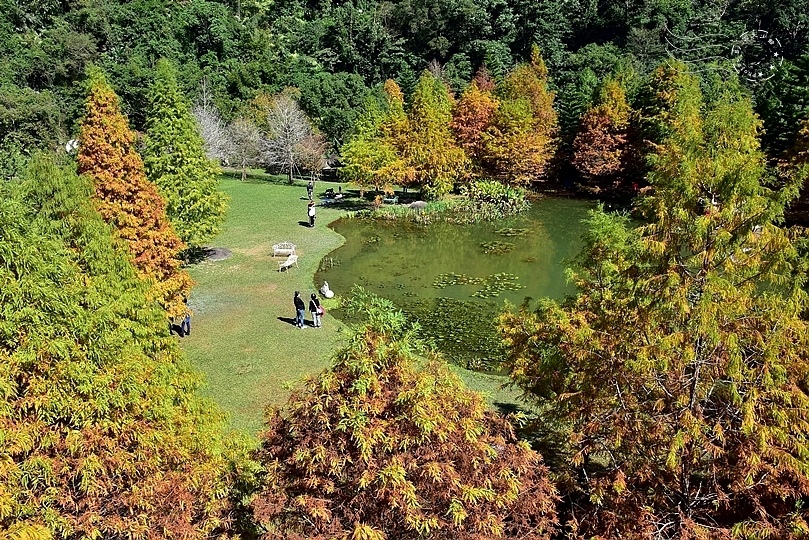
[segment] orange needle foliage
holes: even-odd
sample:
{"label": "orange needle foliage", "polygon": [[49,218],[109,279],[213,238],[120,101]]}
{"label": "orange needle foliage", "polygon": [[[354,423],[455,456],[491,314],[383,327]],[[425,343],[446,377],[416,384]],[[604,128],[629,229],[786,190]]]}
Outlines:
{"label": "orange needle foliage", "polygon": [[184,315],[187,310],[182,299],[188,295],[192,285],[191,277],[182,268],[178,255],[185,247],[170,225],[165,212],[165,203],[154,184],[147,180],[142,159],[135,149],[135,134],[130,130],[127,120],[120,111],[119,100],[99,69],[91,69],[85,117],[81,124],[80,149],[78,156],[79,173],[88,175],[94,182],[98,209],[104,220],[116,227],[120,237],[126,241],[139,275],[153,282],[151,294],[172,317]]}
{"label": "orange needle foliage", "polygon": [[486,154],[486,148],[484,142],[483,134],[491,125],[498,106],[498,102],[490,90],[483,90],[477,81],[483,77],[476,77],[463,93],[461,99],[457,102],[453,115],[451,126],[459,145],[467,154],[476,168],[481,170]]}
{"label": "orange needle foliage", "polygon": [[573,166],[586,178],[603,178],[613,176],[623,171],[628,147],[629,108],[624,90],[616,80],[607,80],[602,90],[600,103],[588,110],[583,117],[581,129],[574,142]]}
{"label": "orange needle foliage", "polygon": [[386,299],[355,300],[348,307],[349,311],[365,313],[372,320],[354,334],[348,347],[338,353],[334,367],[308,380],[304,387],[293,394],[284,410],[267,410],[268,427],[257,455],[268,471],[261,489],[252,504],[258,521],[271,531],[264,538],[306,539],[363,538],[370,540],[430,538],[434,540],[549,539],[556,527],[555,493],[540,455],[523,442],[518,442],[509,423],[489,409],[481,396],[464,388],[461,382],[440,362],[433,359],[423,370],[417,370],[415,352],[419,351],[414,329],[408,329],[403,317]]}

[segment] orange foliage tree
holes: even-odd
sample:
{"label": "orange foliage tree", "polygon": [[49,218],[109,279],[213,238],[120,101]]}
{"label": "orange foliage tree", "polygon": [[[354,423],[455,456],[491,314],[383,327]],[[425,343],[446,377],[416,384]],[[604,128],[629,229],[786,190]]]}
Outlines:
{"label": "orange foliage tree", "polygon": [[687,72],[679,73],[658,133],[668,133],[652,157],[651,192],[640,203],[648,220],[639,226],[627,216],[594,212],[583,250],[571,274],[579,293],[559,303],[547,299],[535,310],[503,315],[500,326],[509,345],[511,376],[543,409],[543,426],[561,426],[570,483],[568,520],[577,538],[662,539],[805,538],[809,532],[809,452],[809,326],[807,322],[806,265],[798,249],[806,237],[780,228],[786,206],[798,195],[794,177],[775,189],[757,140],[761,124],[749,100],[733,80],[715,89],[715,100],[704,104],[698,78]]}
{"label": "orange foliage tree", "polygon": [[538,49],[534,45],[530,63],[517,67],[506,77],[497,90],[500,101],[492,126],[485,135],[488,164],[498,177],[512,184],[524,185],[542,178],[555,150],[555,139],[558,128],[557,115],[553,107],[554,94],[548,90],[547,69]]}
{"label": "orange foliage tree", "polygon": [[147,297],[149,284],[138,277],[113,228],[104,222],[94,208],[91,180],[46,159],[35,158],[23,183],[0,186],[0,281],[3,290],[0,305],[0,538],[97,538],[143,540],[167,539],[201,540],[226,531],[230,517],[228,464],[221,436],[221,413],[197,396],[198,380],[175,341],[167,336],[164,311]]}
{"label": "orange foliage tree", "polygon": [[482,172],[486,156],[486,148],[483,135],[490,128],[498,107],[498,101],[491,90],[495,87],[482,69],[465,90],[455,106],[451,126],[459,145],[466,153],[477,172]]}
{"label": "orange foliage tree", "polygon": [[88,175],[94,182],[98,209],[104,219],[116,228],[120,237],[126,241],[136,267],[141,277],[152,282],[151,296],[162,305],[170,316],[179,316],[186,313],[184,301],[193,285],[190,276],[182,269],[179,254],[185,247],[170,225],[165,212],[165,203],[154,184],[147,180],[142,159],[135,150],[135,135],[129,128],[127,120],[120,111],[119,100],[99,68],[91,68],[88,72],[89,77],[86,115],[81,123],[80,146],[78,157],[79,173]]}
{"label": "orange foliage tree", "polygon": [[599,99],[583,116],[580,130],[573,143],[573,153],[572,164],[585,179],[600,181],[613,180],[625,170],[631,151],[629,144],[630,107],[626,99],[626,94],[620,83],[614,79],[607,79],[601,89]]}
{"label": "orange foliage tree", "polygon": [[293,394],[284,410],[269,409],[266,414],[267,428],[256,458],[266,466],[266,475],[252,504],[258,522],[269,528],[265,538],[311,539],[362,538],[369,540],[420,538],[463,540],[504,538],[525,539],[548,539],[555,530],[555,494],[540,456],[525,443],[517,441],[508,422],[489,409],[481,396],[466,389],[441,361],[433,357],[422,370],[416,370],[416,353],[424,353],[415,337],[418,329],[408,328],[402,314],[389,302],[358,291],[348,307],[352,312],[365,314],[369,320],[352,335],[346,348],[338,352],[334,366],[306,382],[305,386]]}

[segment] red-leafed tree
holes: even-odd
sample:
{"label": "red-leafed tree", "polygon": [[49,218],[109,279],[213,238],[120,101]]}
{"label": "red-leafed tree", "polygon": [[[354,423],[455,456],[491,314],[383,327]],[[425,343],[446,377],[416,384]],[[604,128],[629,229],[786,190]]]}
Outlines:
{"label": "red-leafed tree", "polygon": [[88,96],[86,102],[86,114],[81,124],[80,145],[78,157],[78,171],[90,177],[94,184],[98,209],[104,219],[116,228],[120,237],[126,241],[134,263],[141,277],[152,282],[152,297],[162,305],[170,316],[185,315],[186,309],[183,300],[191,289],[192,281],[187,272],[181,269],[179,254],[185,247],[171,227],[165,212],[165,203],[154,184],[147,180],[142,159],[135,149],[135,134],[130,130],[127,120],[120,111],[119,99],[99,69],[92,67],[89,71]]}
{"label": "red-leafed tree", "polygon": [[479,73],[462,94],[453,111],[451,126],[459,145],[466,153],[473,165],[478,171],[482,170],[486,154],[486,148],[483,134],[491,127],[498,105],[498,101],[492,92],[493,83],[485,76],[485,72]]}
{"label": "red-leafed tree", "polygon": [[415,338],[418,329],[408,328],[403,316],[387,301],[358,291],[348,308],[369,318],[353,335],[347,347],[337,353],[335,366],[306,381],[305,386],[293,394],[285,408],[267,410],[267,428],[256,456],[266,467],[266,475],[252,505],[258,522],[268,528],[265,538],[307,539],[358,538],[369,540],[430,538],[435,540],[520,539],[547,539],[555,530],[555,492],[539,455],[523,442],[518,442],[509,423],[488,408],[481,396],[464,388],[458,379],[435,357],[419,370],[416,353],[424,353]]}
{"label": "red-leafed tree", "polygon": [[572,164],[585,179],[601,184],[614,182],[624,173],[631,162],[632,151],[629,132],[631,110],[627,101],[625,91],[619,82],[613,79],[607,79],[600,91],[599,99],[583,116],[580,130],[573,143],[573,151]]}

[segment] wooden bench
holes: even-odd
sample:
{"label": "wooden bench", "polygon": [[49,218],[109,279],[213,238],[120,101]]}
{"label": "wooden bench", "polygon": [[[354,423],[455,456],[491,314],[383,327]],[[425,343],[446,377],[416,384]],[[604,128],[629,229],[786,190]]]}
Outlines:
{"label": "wooden bench", "polygon": [[282,272],[284,269],[288,270],[292,265],[298,267],[297,262],[298,256],[295,254],[290,254],[286,260],[279,262],[279,272]]}
{"label": "wooden bench", "polygon": [[398,196],[394,196],[392,197],[387,197],[383,198],[383,203],[392,204],[398,204]]}
{"label": "wooden bench", "polygon": [[286,255],[296,255],[296,245],[290,242],[280,242],[280,243],[273,245],[273,256]]}

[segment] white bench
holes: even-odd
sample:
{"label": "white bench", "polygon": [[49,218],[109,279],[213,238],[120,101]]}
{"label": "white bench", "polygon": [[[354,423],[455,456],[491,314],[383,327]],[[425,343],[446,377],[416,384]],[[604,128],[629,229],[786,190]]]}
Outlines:
{"label": "white bench", "polygon": [[394,196],[392,197],[387,197],[383,198],[383,203],[390,204],[398,204],[398,196]]}
{"label": "white bench", "polygon": [[290,254],[286,260],[279,262],[279,273],[285,269],[289,269],[292,265],[298,267],[297,263],[298,257],[296,254]]}
{"label": "white bench", "polygon": [[296,255],[296,245],[290,242],[280,242],[280,243],[273,245],[273,256],[286,255]]}

